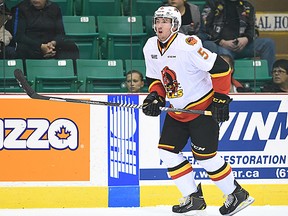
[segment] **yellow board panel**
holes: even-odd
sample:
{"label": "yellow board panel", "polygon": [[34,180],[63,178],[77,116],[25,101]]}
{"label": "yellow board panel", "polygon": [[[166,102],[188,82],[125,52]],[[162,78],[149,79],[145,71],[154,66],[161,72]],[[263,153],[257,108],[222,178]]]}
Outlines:
{"label": "yellow board panel", "polygon": [[0,208],[7,208],[11,209],[16,208],[81,208],[108,207],[108,187],[8,187],[2,188],[0,188]]}
{"label": "yellow board panel", "polygon": [[[268,184],[258,185],[246,184],[248,185],[243,184],[242,186],[249,191],[250,195],[254,197],[255,201],[253,205],[259,206],[266,205],[288,205],[288,185],[286,184],[272,185]],[[182,197],[180,193],[175,186],[141,186],[140,191],[140,206],[170,205],[174,205],[179,203],[178,199]],[[213,206],[221,206],[225,200],[223,197],[223,193],[214,185],[202,185],[203,194],[208,205]]]}

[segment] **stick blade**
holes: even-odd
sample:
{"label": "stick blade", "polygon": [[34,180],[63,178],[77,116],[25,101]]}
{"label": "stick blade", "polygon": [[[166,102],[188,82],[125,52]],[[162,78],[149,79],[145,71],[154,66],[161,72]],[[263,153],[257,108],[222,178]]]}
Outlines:
{"label": "stick blade", "polygon": [[27,81],[23,73],[20,69],[15,69],[14,71],[14,75],[20,87],[26,92],[29,97],[34,98],[36,93],[31,87]]}

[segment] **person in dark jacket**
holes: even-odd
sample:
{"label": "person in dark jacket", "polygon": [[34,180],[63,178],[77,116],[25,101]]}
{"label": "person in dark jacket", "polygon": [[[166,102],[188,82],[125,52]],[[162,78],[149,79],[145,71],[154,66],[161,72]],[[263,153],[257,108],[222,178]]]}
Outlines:
{"label": "person in dark jacket", "polygon": [[220,55],[229,55],[234,59],[255,57],[256,56],[268,61],[269,71],[272,71],[272,66],[275,59],[275,44],[273,40],[269,38],[258,38],[255,26],[255,11],[253,5],[246,0],[207,0],[202,13],[203,30],[206,35],[206,39],[203,43],[203,46],[213,52],[215,52]]}
{"label": "person in dark jacket", "polygon": [[79,52],[78,48],[74,42],[65,39],[65,33],[62,18],[61,10],[57,4],[52,2],[49,0],[25,0],[17,5],[14,24],[17,29],[15,35],[15,40],[17,44],[16,49],[17,58],[26,59],[47,59],[51,58],[62,59],[75,59],[79,58]]}

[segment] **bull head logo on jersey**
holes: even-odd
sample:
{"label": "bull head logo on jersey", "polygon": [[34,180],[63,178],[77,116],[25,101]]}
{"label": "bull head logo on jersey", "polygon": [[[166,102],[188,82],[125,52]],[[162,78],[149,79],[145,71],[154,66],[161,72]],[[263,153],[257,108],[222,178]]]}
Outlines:
{"label": "bull head logo on jersey", "polygon": [[173,98],[178,97],[183,95],[181,93],[179,96],[178,87],[179,89],[179,84],[177,80],[176,73],[167,66],[161,71],[161,72],[164,85],[165,88],[167,93],[167,97],[169,98]]}

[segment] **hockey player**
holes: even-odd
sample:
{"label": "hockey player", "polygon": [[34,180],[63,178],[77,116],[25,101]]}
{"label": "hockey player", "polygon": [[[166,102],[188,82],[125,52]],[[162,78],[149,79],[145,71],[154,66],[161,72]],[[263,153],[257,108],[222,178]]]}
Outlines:
{"label": "hockey player", "polygon": [[231,100],[228,95],[231,79],[231,67],[219,56],[203,48],[200,39],[195,36],[189,36],[178,32],[181,25],[181,15],[177,8],[169,6],[162,6],[155,12],[153,28],[157,35],[149,39],[143,49],[146,67],[146,78],[150,92],[143,102],[143,111],[146,116],[158,116],[160,112],[159,107],[165,106],[166,99],[170,102],[170,106],[178,108],[206,110],[212,110],[212,117],[203,115],[182,113],[167,113],[158,146],[160,158],[168,168],[169,174],[184,197],[179,205],[174,205],[172,211],[176,213],[184,213],[190,211],[204,210],[207,206],[202,193],[201,184],[196,186],[192,166],[183,156],[181,152],[190,136],[192,143],[192,150],[193,156],[206,171],[211,179],[223,192],[228,197],[220,210],[221,215],[232,215],[251,204],[254,200],[245,189],[240,186],[234,178],[230,165],[217,153],[219,133],[219,123],[229,120],[229,104]]}

